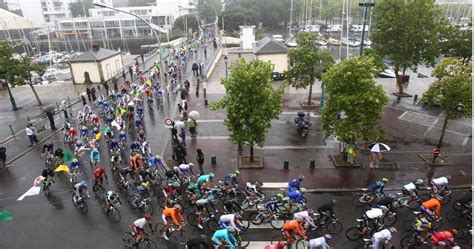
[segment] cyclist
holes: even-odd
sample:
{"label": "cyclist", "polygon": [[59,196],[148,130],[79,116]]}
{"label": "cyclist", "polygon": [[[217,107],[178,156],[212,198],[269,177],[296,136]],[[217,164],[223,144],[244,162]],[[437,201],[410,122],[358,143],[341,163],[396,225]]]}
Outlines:
{"label": "cyclist", "polygon": [[85,149],[86,151],[86,144],[81,140],[77,140],[75,144],[74,151],[75,154],[78,155],[82,155],[82,153]]}
{"label": "cyclist", "polygon": [[454,238],[455,238],[458,232],[454,229],[453,229],[449,231],[439,231],[432,234],[431,239],[434,246],[436,246],[441,245],[446,247],[444,248],[451,248],[454,246],[455,246]]}
{"label": "cyclist", "polygon": [[115,170],[116,167],[120,165],[122,165],[122,160],[120,155],[112,155],[110,161],[110,167]]}
{"label": "cyclist", "polygon": [[49,168],[45,168],[47,169],[43,169],[42,173],[42,177],[44,177],[42,184],[42,188],[44,192],[45,191],[47,187],[51,186],[54,182],[54,172]]}
{"label": "cyclist", "polygon": [[320,206],[319,206],[317,210],[318,212],[321,216],[321,222],[323,222],[327,219],[323,219],[322,217],[326,217],[330,215],[332,218],[336,219],[336,215],[334,211],[334,207],[337,203],[337,201],[336,199],[332,199],[330,202],[323,204]]}
{"label": "cyclist", "polygon": [[[70,172],[74,172],[71,174],[80,174],[78,175],[82,174],[83,170],[81,165],[77,158],[73,158],[70,164],[69,163],[69,168]],[[70,180],[72,183],[72,175],[71,176]]]}
{"label": "cyclist", "polygon": [[208,211],[209,198],[208,200],[208,198],[204,196],[203,198],[198,199],[195,203],[197,219],[198,227],[201,229],[203,229],[202,223],[203,217]]}
{"label": "cyclist", "polygon": [[305,235],[304,228],[304,220],[302,219],[297,219],[299,220],[294,220],[288,221],[284,224],[282,229],[283,229],[284,234],[287,245],[291,245],[293,243],[294,239],[292,235],[294,233],[296,233],[301,239],[306,240],[307,240],[307,236]]}
{"label": "cyclist", "polygon": [[223,204],[223,207],[226,214],[230,214],[235,212],[238,211],[239,207],[239,204],[232,198],[227,197]]}
{"label": "cyclist", "polygon": [[194,164],[192,163],[188,163],[190,164],[181,164],[178,166],[180,173],[180,175],[191,176],[191,175],[195,175],[193,171],[193,168]]}
{"label": "cyclist", "polygon": [[151,231],[153,231],[152,222],[151,224],[152,215],[148,213],[146,213],[143,218],[138,219],[133,222],[132,229],[132,234],[134,235],[135,241],[136,244],[140,243],[141,239],[142,239],[142,235],[144,232],[144,228],[147,223]]}
{"label": "cyclist", "polygon": [[305,211],[302,211],[298,212],[293,215],[293,219],[297,220],[298,219],[304,219],[312,228],[312,230],[316,230],[317,228],[317,227],[314,223],[314,221],[312,217],[310,216],[314,215],[314,211],[313,209],[309,209]]}
{"label": "cyclist", "polygon": [[98,133],[99,135],[100,129],[99,131],[98,127],[94,127],[92,131],[90,137],[91,135],[90,139],[96,139],[97,135]]}
{"label": "cyclist", "polygon": [[374,196],[378,193],[382,193],[383,195],[383,190],[385,185],[388,181],[388,179],[386,178],[382,178],[381,181],[377,181],[372,184],[368,187],[368,191]]}
{"label": "cyclist", "polygon": [[304,175],[300,175],[299,177],[292,180],[288,183],[288,193],[293,192],[296,190],[301,191],[300,184],[301,186],[301,183],[304,179],[305,178]]}
{"label": "cyclist", "polygon": [[54,160],[59,163],[62,163],[63,162],[64,154],[63,150],[61,148],[57,148],[54,152]]}
{"label": "cyclist", "polygon": [[143,142],[142,147],[142,153],[145,157],[150,155],[152,154],[151,151],[151,147],[149,142],[148,141],[144,141],[146,142]]}
{"label": "cyclist", "polygon": [[52,156],[54,149],[54,145],[49,141],[47,141],[43,146],[42,152],[42,156],[48,155],[51,154]]}
{"label": "cyclist", "polygon": [[78,133],[77,129],[73,127],[69,128],[66,132],[66,136],[69,138],[67,140],[72,142],[76,141]]}
{"label": "cyclist", "polygon": [[288,195],[288,196],[290,200],[295,202],[299,204],[303,204],[303,195],[302,191],[298,190],[294,190],[296,191],[289,192]]}
{"label": "cyclist", "polygon": [[212,173],[206,174],[208,175],[203,175],[199,176],[198,180],[197,178],[197,183],[199,188],[202,188],[202,185],[212,183],[212,181],[214,177],[214,173],[210,172]]}
{"label": "cyclist", "polygon": [[131,143],[130,146],[130,152],[132,153],[136,153],[140,152],[141,148],[141,144],[137,141],[135,141]]}
{"label": "cyclist", "polygon": [[413,226],[421,238],[426,238],[425,237],[430,234],[428,233],[432,228],[432,223],[427,220],[427,219],[422,217],[422,213],[420,212],[414,212],[416,216],[416,218],[413,224]]}
{"label": "cyclist", "polygon": [[85,182],[84,180],[77,183],[74,185],[74,189],[75,193],[74,200],[76,203],[80,198],[84,198],[84,193],[86,194],[85,198],[90,198],[89,192],[88,192],[86,180]]}
{"label": "cyclist", "polygon": [[125,145],[127,142],[127,135],[125,131],[123,130],[121,130],[118,136],[118,140],[121,144],[123,142]]}
{"label": "cyclist", "polygon": [[374,225],[374,228],[377,229],[377,228],[382,226],[382,224],[380,219],[384,216],[385,212],[388,211],[388,208],[384,206],[380,206],[380,208],[372,208],[364,213],[363,217],[367,229],[369,228],[371,221]]}
{"label": "cyclist", "polygon": [[396,198],[395,194],[391,193],[379,199],[376,204],[377,207],[384,206],[388,208],[389,208],[389,210],[393,211],[393,204],[396,200],[394,199]]}
{"label": "cyclist", "polygon": [[86,127],[88,126],[83,125],[83,127],[82,125],[80,129],[80,133],[79,135],[82,140],[84,140],[87,136],[87,135],[89,132],[88,128]]}
{"label": "cyclist", "polygon": [[110,213],[109,212],[112,208],[113,207],[118,204],[122,204],[121,203],[118,192],[116,191],[107,191],[106,195],[105,196],[106,205],[107,209],[107,213],[106,214]]}
{"label": "cyclist", "polygon": [[383,243],[390,243],[392,236],[392,234],[397,232],[396,228],[392,227],[388,228],[390,229],[384,229],[380,231],[373,234],[372,239],[372,248],[375,249],[376,249],[380,248],[380,244]]}
{"label": "cyclist", "polygon": [[143,166],[142,156],[139,154],[135,154],[137,155],[134,155],[130,157],[130,161],[132,168],[136,171],[140,168],[144,167]]}
{"label": "cyclist", "polygon": [[204,248],[209,248],[209,247],[206,242],[207,240],[207,236],[203,234],[201,236],[190,240],[186,243],[185,248],[188,249],[201,249],[201,245]]}
{"label": "cyclist", "polygon": [[99,164],[100,160],[100,153],[97,147],[96,147],[92,149],[90,153],[90,164],[93,169],[95,165],[96,167],[98,162]]}
{"label": "cyclist", "polygon": [[94,181],[93,189],[95,192],[97,185],[98,187],[99,183],[102,188],[104,187],[102,185],[105,177],[106,183],[107,184],[108,184],[108,180],[106,172],[104,168],[99,167],[95,169],[94,169],[93,173]]}
{"label": "cyclist", "polygon": [[329,239],[330,241],[332,237],[330,234],[325,234],[325,235],[318,238],[312,239],[309,242],[309,249],[329,249],[330,247],[328,243]]}
{"label": "cyclist", "polygon": [[226,228],[229,226],[233,227],[234,229],[240,233],[243,226],[241,222],[240,221],[241,216],[237,213],[233,213],[235,214],[229,214],[221,215],[219,221],[219,223],[220,227],[225,228]]}
{"label": "cyclist", "polygon": [[169,221],[171,219],[174,224],[175,226],[176,224],[178,231],[183,226],[181,226],[178,221],[178,217],[180,219],[183,224],[185,222],[184,218],[182,214],[182,209],[181,205],[177,204],[175,204],[173,208],[165,208],[162,213],[162,217],[164,224],[164,229],[163,237],[167,240],[169,240],[168,235],[168,229],[171,224]]}
{"label": "cyclist", "polygon": [[114,154],[114,152],[119,152],[120,149],[118,141],[115,138],[111,140],[109,144],[109,147],[111,154]]}
{"label": "cyclist", "polygon": [[444,190],[449,191],[448,186],[449,181],[451,178],[452,177],[448,175],[448,176],[439,177],[439,178],[432,179],[431,184],[432,190],[434,194],[438,194],[439,191],[443,191]]}
{"label": "cyclist", "polygon": [[227,185],[231,185],[235,187],[239,187],[238,186],[237,176],[240,175],[240,171],[239,170],[235,170],[235,171],[224,176],[223,180],[226,186]]}
{"label": "cyclist", "polygon": [[414,197],[418,198],[418,191],[420,187],[424,185],[424,181],[421,179],[417,179],[419,180],[413,181],[403,186],[402,193],[405,197],[406,196],[410,198],[406,198],[403,203],[400,204],[406,206],[407,206],[410,200]]}
{"label": "cyclist", "polygon": [[281,202],[284,197],[282,193],[277,193],[275,196],[271,197],[271,199],[270,200],[266,202],[264,206],[267,211],[275,214],[279,212],[280,210],[278,206],[279,202],[280,204]]}
{"label": "cyclist", "polygon": [[161,156],[157,154],[156,156],[150,156],[148,160],[148,164],[151,168],[155,168],[158,165],[160,168],[160,170],[164,171],[166,170],[164,165],[161,159]]}
{"label": "cyclist", "polygon": [[228,227],[225,229],[216,230],[213,235],[211,240],[212,240],[216,248],[218,248],[223,244],[224,240],[227,246],[231,249],[235,249],[236,247],[237,240],[232,233],[234,232],[233,227]]}
{"label": "cyclist", "polygon": [[432,198],[422,203],[422,211],[423,211],[431,215],[435,214],[437,219],[439,219],[441,218],[440,214],[441,210],[441,204],[438,198],[441,198],[439,197],[437,198]]}

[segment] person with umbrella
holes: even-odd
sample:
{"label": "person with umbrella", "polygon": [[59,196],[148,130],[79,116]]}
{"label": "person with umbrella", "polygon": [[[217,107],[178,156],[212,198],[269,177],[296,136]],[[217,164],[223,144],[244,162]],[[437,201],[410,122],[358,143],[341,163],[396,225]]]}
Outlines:
{"label": "person with umbrella", "polygon": [[189,130],[191,134],[191,137],[194,138],[196,137],[196,125],[197,125],[196,121],[198,117],[199,119],[200,113],[194,110],[187,115],[189,116],[188,120],[188,124]]}
{"label": "person with umbrella", "polygon": [[369,166],[372,170],[379,167],[379,163],[382,158],[382,156],[381,152],[384,151],[390,151],[391,148],[387,145],[383,143],[382,143],[375,142],[368,145],[368,148],[370,152],[369,158],[370,164]]}

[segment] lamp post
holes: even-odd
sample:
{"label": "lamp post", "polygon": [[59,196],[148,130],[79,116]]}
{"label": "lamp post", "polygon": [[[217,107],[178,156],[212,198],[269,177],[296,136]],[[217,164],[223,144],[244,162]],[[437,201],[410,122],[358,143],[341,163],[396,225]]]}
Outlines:
{"label": "lamp post", "polygon": [[215,20],[214,24],[215,28],[215,35],[217,38],[218,34],[218,24],[217,26],[218,20],[218,16],[217,11],[214,6],[206,2],[204,2],[202,3],[210,6],[212,6],[210,7],[214,10],[215,14]]}
{"label": "lamp post", "polygon": [[[164,85],[164,65],[161,50],[161,42],[159,36],[156,31],[158,27],[157,25],[150,23],[141,17],[133,13],[126,11],[107,6],[102,4],[94,3],[93,4],[93,5],[98,7],[105,8],[113,10],[131,15],[137,18],[142,21],[150,27],[156,38],[158,43],[158,49],[160,60],[160,83]],[[145,63],[144,60],[143,63]]]}
{"label": "lamp post", "polygon": [[364,41],[366,21],[367,17],[368,9],[376,5],[375,4],[374,2],[367,2],[367,0],[364,0],[364,2],[359,4],[360,7],[364,7],[364,12],[363,25],[360,49],[360,54],[362,57],[363,53]]}
{"label": "lamp post", "polygon": [[227,56],[224,56],[225,68],[225,73],[227,79],[228,77],[228,67],[227,66],[228,60]]}

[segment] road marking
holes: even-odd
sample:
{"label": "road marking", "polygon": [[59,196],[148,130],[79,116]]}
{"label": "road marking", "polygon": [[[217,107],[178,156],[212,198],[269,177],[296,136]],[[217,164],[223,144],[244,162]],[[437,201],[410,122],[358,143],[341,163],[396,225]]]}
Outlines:
{"label": "road marking", "polygon": [[[250,224],[250,225],[248,229],[268,229],[277,230],[273,228],[270,224],[271,223],[265,223],[258,225],[256,225],[252,224],[249,220]],[[280,220],[282,221],[279,220],[279,225],[283,226],[284,221]]]}
{"label": "road marking", "polygon": [[285,190],[288,186],[288,183],[286,182],[263,182],[263,184],[262,188],[285,188]]}
{"label": "road marking", "polygon": [[[197,136],[198,139],[230,139],[230,137],[228,136]],[[194,138],[189,137],[185,138],[188,140],[192,140]]]}
{"label": "road marking", "polygon": [[278,150],[295,149],[301,150],[306,149],[321,149],[330,148],[334,148],[334,146],[324,145],[310,145],[308,146],[264,146],[260,148],[256,148],[254,149],[267,150]]}
{"label": "road marking", "polygon": [[250,249],[261,249],[266,247],[264,246],[271,244],[271,241],[249,241],[249,245],[245,248]]}
{"label": "road marking", "polygon": [[203,120],[199,119],[197,121],[198,125],[200,123],[222,123],[225,121],[222,119],[207,119]]}

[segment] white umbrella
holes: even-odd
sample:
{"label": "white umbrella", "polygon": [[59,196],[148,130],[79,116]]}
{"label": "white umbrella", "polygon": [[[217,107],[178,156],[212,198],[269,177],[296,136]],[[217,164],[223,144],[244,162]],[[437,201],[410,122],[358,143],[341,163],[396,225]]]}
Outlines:
{"label": "white umbrella", "polygon": [[185,127],[185,123],[182,121],[175,121],[175,123],[174,128],[178,130],[180,130],[180,129]]}
{"label": "white umbrella", "polygon": [[188,115],[194,119],[195,120],[197,120],[200,116],[199,112],[194,110],[192,111],[188,114]]}
{"label": "white umbrella", "polygon": [[378,152],[389,151],[392,149],[389,146],[383,143],[373,143],[368,146],[368,147],[371,152]]}

